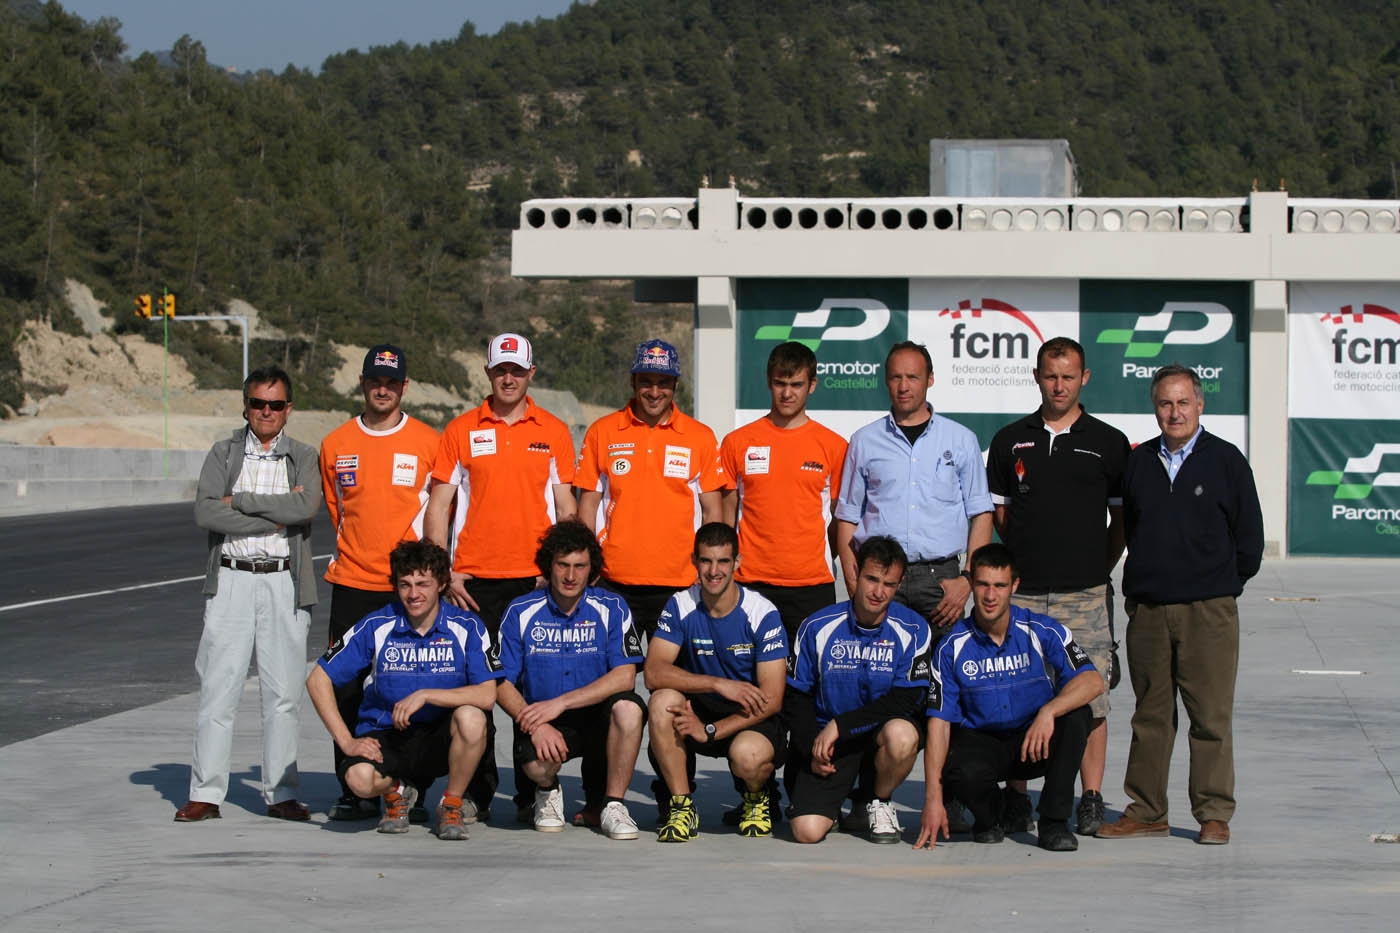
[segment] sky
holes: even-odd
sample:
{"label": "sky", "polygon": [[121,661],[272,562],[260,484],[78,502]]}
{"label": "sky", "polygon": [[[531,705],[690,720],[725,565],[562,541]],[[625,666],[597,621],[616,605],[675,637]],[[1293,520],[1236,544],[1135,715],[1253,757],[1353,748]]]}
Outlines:
{"label": "sky", "polygon": [[64,8],[90,22],[110,16],[122,21],[121,34],[133,58],[145,51],[168,51],[184,33],[203,43],[210,64],[250,71],[266,68],[280,73],[289,63],[317,72],[325,58],[335,53],[404,41],[410,45],[454,39],[465,21],[472,21],[478,34],[493,34],[505,23],[555,17],[569,8],[571,0],[59,0]]}

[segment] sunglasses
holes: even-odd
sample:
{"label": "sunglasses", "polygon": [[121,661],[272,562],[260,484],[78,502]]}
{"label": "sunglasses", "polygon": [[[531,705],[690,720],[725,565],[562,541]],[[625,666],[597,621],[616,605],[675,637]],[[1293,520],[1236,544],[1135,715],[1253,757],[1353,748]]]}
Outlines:
{"label": "sunglasses", "polygon": [[248,397],[244,400],[249,408],[256,411],[260,411],[267,408],[274,412],[282,412],[288,405],[287,400],[271,400],[253,397]]}

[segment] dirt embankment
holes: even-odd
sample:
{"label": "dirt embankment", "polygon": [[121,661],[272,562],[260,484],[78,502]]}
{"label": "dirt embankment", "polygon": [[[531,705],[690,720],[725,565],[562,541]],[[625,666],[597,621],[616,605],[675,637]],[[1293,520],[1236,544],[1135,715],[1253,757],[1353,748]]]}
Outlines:
{"label": "dirt embankment", "polygon": [[[240,423],[242,407],[240,390],[202,390],[183,359],[136,335],[113,336],[98,325],[88,328],[96,332],[79,337],[54,331],[44,323],[29,322],[16,345],[28,392],[17,415],[0,421],[0,443],[72,447],[157,448],[167,445],[172,449],[204,450]],[[473,377],[470,400],[437,385],[412,381],[405,399],[409,404],[432,405],[445,412],[460,412],[477,403],[489,392],[482,354],[464,353],[460,361]],[[325,435],[345,421],[345,413],[296,409],[289,423],[289,432],[298,439],[316,447]],[[333,382],[335,390],[354,395],[366,347],[337,346],[342,362]],[[585,414],[590,421],[608,410],[602,406],[584,405]],[[168,404],[162,389],[163,371],[169,386]]]}

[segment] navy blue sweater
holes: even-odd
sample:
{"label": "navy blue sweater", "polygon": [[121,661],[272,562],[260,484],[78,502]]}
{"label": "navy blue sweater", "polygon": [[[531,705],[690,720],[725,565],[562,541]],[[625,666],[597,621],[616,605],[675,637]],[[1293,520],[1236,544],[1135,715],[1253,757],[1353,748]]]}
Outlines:
{"label": "navy blue sweater", "polygon": [[1241,594],[1245,582],[1259,571],[1264,542],[1263,522],[1252,471],[1246,459],[1235,446],[1203,430],[1173,483],[1159,457],[1160,437],[1144,442],[1130,453],[1124,473],[1124,510],[1128,552],[1124,572],[1123,590],[1126,597],[1151,604],[1180,603]]}

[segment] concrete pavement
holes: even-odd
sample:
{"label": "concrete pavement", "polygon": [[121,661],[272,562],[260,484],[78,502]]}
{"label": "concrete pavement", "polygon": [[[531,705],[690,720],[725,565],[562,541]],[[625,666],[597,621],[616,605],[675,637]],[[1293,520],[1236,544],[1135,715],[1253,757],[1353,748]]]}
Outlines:
{"label": "concrete pavement", "polygon": [[[1400,909],[1400,846],[1373,842],[1372,834],[1400,832],[1400,639],[1396,639],[1400,581],[1395,561],[1269,561],[1241,599],[1241,658],[1235,726],[1239,805],[1230,846],[1198,847],[1187,801],[1185,720],[1173,762],[1171,838],[1121,841],[1082,839],[1078,853],[1042,853],[1028,834],[988,847],[959,836],[930,853],[912,850],[923,788],[921,764],[897,795],[907,844],[883,847],[839,834],[812,848],[792,844],[782,830],[768,841],[739,838],[718,819],[735,797],[727,775],[702,758],[699,796],[703,836],[688,845],[656,844],[644,754],[628,799],[643,838],[619,843],[580,828],[549,836],[514,825],[506,766],[492,824],[475,827],[466,843],[442,843],[419,826],[406,836],[378,836],[370,824],[327,824],[324,811],[336,795],[328,740],[309,703],[303,704],[303,797],[316,811],[310,826],[267,820],[255,784],[260,749],[256,681],[248,682],[238,720],[233,785],[222,820],[190,825],[171,822],[186,795],[195,695],[185,695],[0,748],[0,925],[9,930],[96,929],[459,929],[463,926],[532,929],[920,930],[965,928],[1023,930],[1395,930]],[[1106,796],[1111,814],[1119,810],[1133,696],[1126,679],[1113,696]],[[565,797],[578,798],[576,761],[565,772]],[[499,760],[508,761],[509,725],[500,731]],[[21,707],[5,710],[5,717],[39,714]]]}

